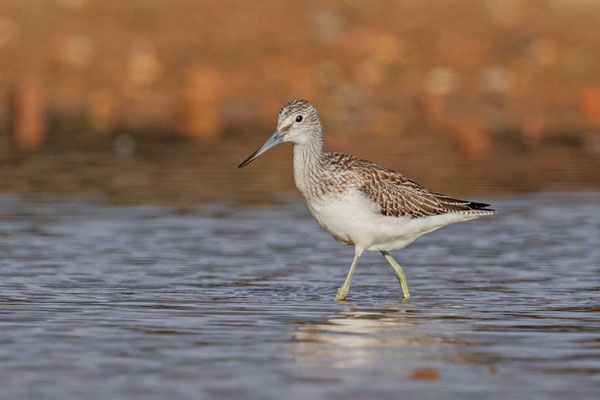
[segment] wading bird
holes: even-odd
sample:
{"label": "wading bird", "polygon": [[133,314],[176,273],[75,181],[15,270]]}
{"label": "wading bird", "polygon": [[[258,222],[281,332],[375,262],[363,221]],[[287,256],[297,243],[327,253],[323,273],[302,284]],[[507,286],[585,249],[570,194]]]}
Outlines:
{"label": "wading bird", "polygon": [[354,247],[355,255],[344,284],[338,289],[335,300],[342,300],[346,297],[357,262],[362,253],[367,250],[380,251],[392,267],[402,288],[404,299],[410,297],[403,269],[392,257],[389,251],[405,247],[419,237],[449,224],[465,221],[496,213],[487,204],[456,199],[442,194],[431,192],[403,175],[369,161],[345,154],[323,151],[323,134],[320,119],[314,106],[307,100],[297,99],[289,102],[279,112],[276,131],[264,144],[238,166],[242,168],[271,148],[282,142],[293,142],[293,173],[296,186],[304,198],[311,213],[320,226],[340,242]]}

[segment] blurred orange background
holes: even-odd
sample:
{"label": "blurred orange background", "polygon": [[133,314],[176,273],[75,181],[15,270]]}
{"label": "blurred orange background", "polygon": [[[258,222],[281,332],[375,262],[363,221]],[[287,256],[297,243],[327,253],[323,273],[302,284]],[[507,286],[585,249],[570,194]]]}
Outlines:
{"label": "blurred orange background", "polygon": [[157,201],[182,203],[225,198],[252,200],[273,199],[292,189],[290,149],[274,149],[243,171],[234,167],[272,134],[279,109],[290,99],[304,97],[315,103],[324,124],[326,149],[353,153],[401,171],[436,191],[488,193],[599,187],[600,174],[600,2],[593,0],[536,1],[532,0],[276,1],[46,0],[2,0],[0,10],[0,192],[99,194],[121,202]]}

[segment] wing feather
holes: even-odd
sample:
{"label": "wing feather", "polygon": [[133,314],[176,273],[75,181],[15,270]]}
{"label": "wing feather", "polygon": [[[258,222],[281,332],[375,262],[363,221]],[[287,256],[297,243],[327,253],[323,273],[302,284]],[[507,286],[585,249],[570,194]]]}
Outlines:
{"label": "wing feather", "polygon": [[406,216],[412,218],[422,218],[436,215],[452,213],[479,214],[493,214],[494,210],[488,209],[488,204],[456,199],[443,194],[432,192],[401,174],[371,162],[340,153],[329,153],[333,164],[340,166],[356,175],[360,183],[358,189],[379,206],[382,215],[395,217]]}

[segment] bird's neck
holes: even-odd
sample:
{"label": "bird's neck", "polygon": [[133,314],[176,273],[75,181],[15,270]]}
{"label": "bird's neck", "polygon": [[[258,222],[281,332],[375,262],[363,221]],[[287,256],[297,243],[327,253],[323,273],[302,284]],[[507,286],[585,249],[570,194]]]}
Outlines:
{"label": "bird's neck", "polygon": [[320,138],[303,143],[299,143],[293,144],[293,168],[295,184],[297,188],[302,194],[305,197],[309,196],[311,191],[311,187],[318,179],[319,172],[322,167],[322,159],[323,149],[322,139]]}

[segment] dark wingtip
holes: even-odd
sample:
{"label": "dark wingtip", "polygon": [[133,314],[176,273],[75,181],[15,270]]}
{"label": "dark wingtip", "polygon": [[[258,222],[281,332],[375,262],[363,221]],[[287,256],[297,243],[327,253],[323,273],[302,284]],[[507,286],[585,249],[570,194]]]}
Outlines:
{"label": "dark wingtip", "polygon": [[471,209],[474,210],[490,211],[495,212],[495,210],[487,208],[491,206],[490,204],[475,202],[471,202],[466,205]]}

